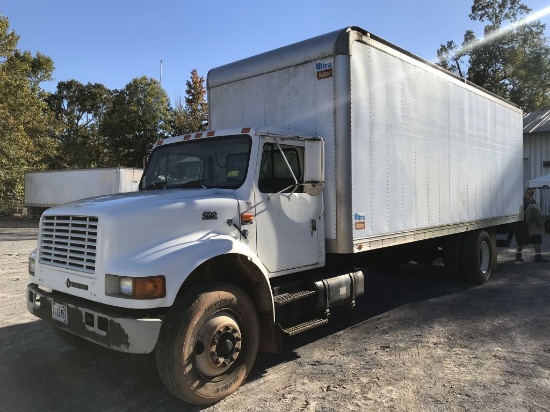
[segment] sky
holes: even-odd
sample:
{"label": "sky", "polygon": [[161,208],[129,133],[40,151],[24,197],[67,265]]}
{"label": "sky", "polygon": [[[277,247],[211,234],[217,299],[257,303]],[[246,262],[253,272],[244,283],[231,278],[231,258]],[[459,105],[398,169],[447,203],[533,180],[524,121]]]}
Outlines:
{"label": "sky", "polygon": [[[460,44],[466,29],[473,29],[480,38],[483,25],[468,18],[473,0],[319,0],[315,1],[289,0],[266,1],[260,0],[206,1],[166,0],[0,0],[0,14],[9,19],[11,29],[20,36],[18,48],[44,54],[52,58],[55,66],[54,82],[42,85],[46,90],[55,91],[57,82],[74,79],[82,83],[100,83],[111,89],[121,89],[135,77],[147,76],[159,80],[173,103],[185,97],[186,82],[195,68],[205,80],[210,69],[267,51],[349,26],[358,26],[427,60],[435,62],[437,48],[450,39]],[[550,7],[550,0],[522,0],[535,12]],[[541,21],[547,25],[547,37],[550,33],[550,15],[546,14]]]}

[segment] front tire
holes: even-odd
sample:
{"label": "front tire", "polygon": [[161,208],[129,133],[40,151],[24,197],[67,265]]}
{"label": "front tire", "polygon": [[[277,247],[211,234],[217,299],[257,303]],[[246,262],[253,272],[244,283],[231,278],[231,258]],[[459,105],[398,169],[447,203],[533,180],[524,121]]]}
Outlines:
{"label": "front tire", "polygon": [[198,405],[209,405],[215,403],[236,391],[248,374],[255,360],[259,342],[259,323],[256,308],[247,294],[238,287],[223,283],[207,283],[192,288],[179,297],[163,321],[156,352],[157,367],[161,378],[170,392],[179,398]]}

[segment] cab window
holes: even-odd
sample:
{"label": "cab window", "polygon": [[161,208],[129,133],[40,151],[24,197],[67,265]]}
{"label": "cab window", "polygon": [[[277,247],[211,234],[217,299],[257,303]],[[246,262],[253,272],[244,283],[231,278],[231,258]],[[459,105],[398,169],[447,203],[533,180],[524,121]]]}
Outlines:
{"label": "cab window", "polygon": [[[262,193],[276,193],[284,190],[285,193],[294,191],[300,193],[303,192],[303,167],[304,151],[303,147],[284,145],[280,145],[286,159],[292,170],[292,173],[284,159],[283,155],[276,144],[270,143],[266,143],[263,147],[258,183],[259,189]],[[294,175],[300,185],[295,191],[295,183],[292,174]]]}

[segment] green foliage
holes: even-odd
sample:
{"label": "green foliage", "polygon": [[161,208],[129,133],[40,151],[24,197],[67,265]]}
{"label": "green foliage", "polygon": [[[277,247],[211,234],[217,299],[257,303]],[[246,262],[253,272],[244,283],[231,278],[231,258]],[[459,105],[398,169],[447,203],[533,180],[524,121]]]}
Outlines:
{"label": "green foliage", "polygon": [[100,83],[93,84],[89,83],[85,85],[75,80],[58,82],[56,92],[48,97],[48,102],[50,107],[63,126],[61,133],[56,136],[60,144],[59,156],[56,160],[54,167],[61,168],[81,168],[100,167],[109,165],[111,157],[107,149],[105,140],[99,132],[99,126],[112,102],[112,92]]}
{"label": "green foliage", "polygon": [[141,167],[143,160],[156,140],[174,134],[174,129],[179,133],[203,130],[207,117],[206,91],[204,87],[204,79],[193,70],[186,89],[185,106],[179,103],[174,110],[170,107],[170,101],[158,81],[145,77],[135,78],[121,90],[110,90],[101,84],[83,84],[75,80],[60,81],[54,93],[48,94],[40,86],[42,82],[51,80],[54,67],[53,60],[38,52],[34,57],[30,52],[17,49],[19,36],[9,29],[9,22],[7,18],[0,16],[0,196],[23,201],[23,184],[25,171],[53,168],[79,168],[124,166]]}
{"label": "green foliage", "polygon": [[39,87],[40,82],[51,78],[53,63],[49,57],[39,54],[35,58],[28,52],[21,52],[16,48],[19,37],[13,31],[9,31],[9,22],[7,18],[0,16],[0,196],[23,200],[23,190],[24,172],[27,171],[46,168],[56,154],[57,145],[50,135],[56,131],[57,124],[43,99],[45,93]]}
{"label": "green foliage", "polygon": [[112,104],[107,111],[99,127],[99,131],[106,140],[108,149],[111,154],[111,166],[142,167],[144,158],[150,150],[155,141],[170,134],[171,130],[171,110],[168,96],[157,80],[145,77],[141,77],[132,80],[124,89],[114,91]]}
{"label": "green foliage", "polygon": [[471,20],[485,23],[483,38],[478,39],[472,30],[467,30],[460,48],[451,40],[438,49],[439,65],[496,94],[517,104],[527,111],[543,110],[550,108],[550,47],[544,33],[545,25],[538,21],[527,22],[522,19],[532,10],[519,0],[474,0],[470,16]]}
{"label": "green foliage", "polygon": [[193,69],[191,73],[191,78],[186,83],[186,88],[185,105],[182,104],[181,99],[177,102],[174,111],[174,134],[179,135],[192,132],[200,131],[204,130],[207,124],[208,114],[208,106],[205,98],[206,94],[206,90],[204,86],[204,78],[199,76],[197,70]]}

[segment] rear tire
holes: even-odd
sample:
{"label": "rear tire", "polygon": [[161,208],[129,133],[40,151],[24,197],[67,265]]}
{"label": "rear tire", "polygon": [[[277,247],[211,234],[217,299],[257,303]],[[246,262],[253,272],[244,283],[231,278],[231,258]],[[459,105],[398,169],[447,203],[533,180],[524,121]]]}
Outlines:
{"label": "rear tire", "polygon": [[463,272],[467,281],[477,284],[483,284],[489,279],[496,262],[496,242],[494,238],[490,236],[488,232],[484,230],[467,232],[464,236],[462,244],[462,262]]}
{"label": "rear tire", "polygon": [[209,405],[217,402],[237,390],[250,371],[255,360],[259,342],[259,323],[256,308],[247,294],[236,286],[223,283],[207,283],[192,288],[179,297],[163,322],[156,351],[157,367],[161,378],[166,386],[173,395],[188,402],[199,405]]}
{"label": "rear tire", "polygon": [[462,255],[463,235],[461,234],[447,236],[444,240],[443,247],[443,253],[444,271],[447,278],[456,281],[464,281],[464,274],[462,264]]}

